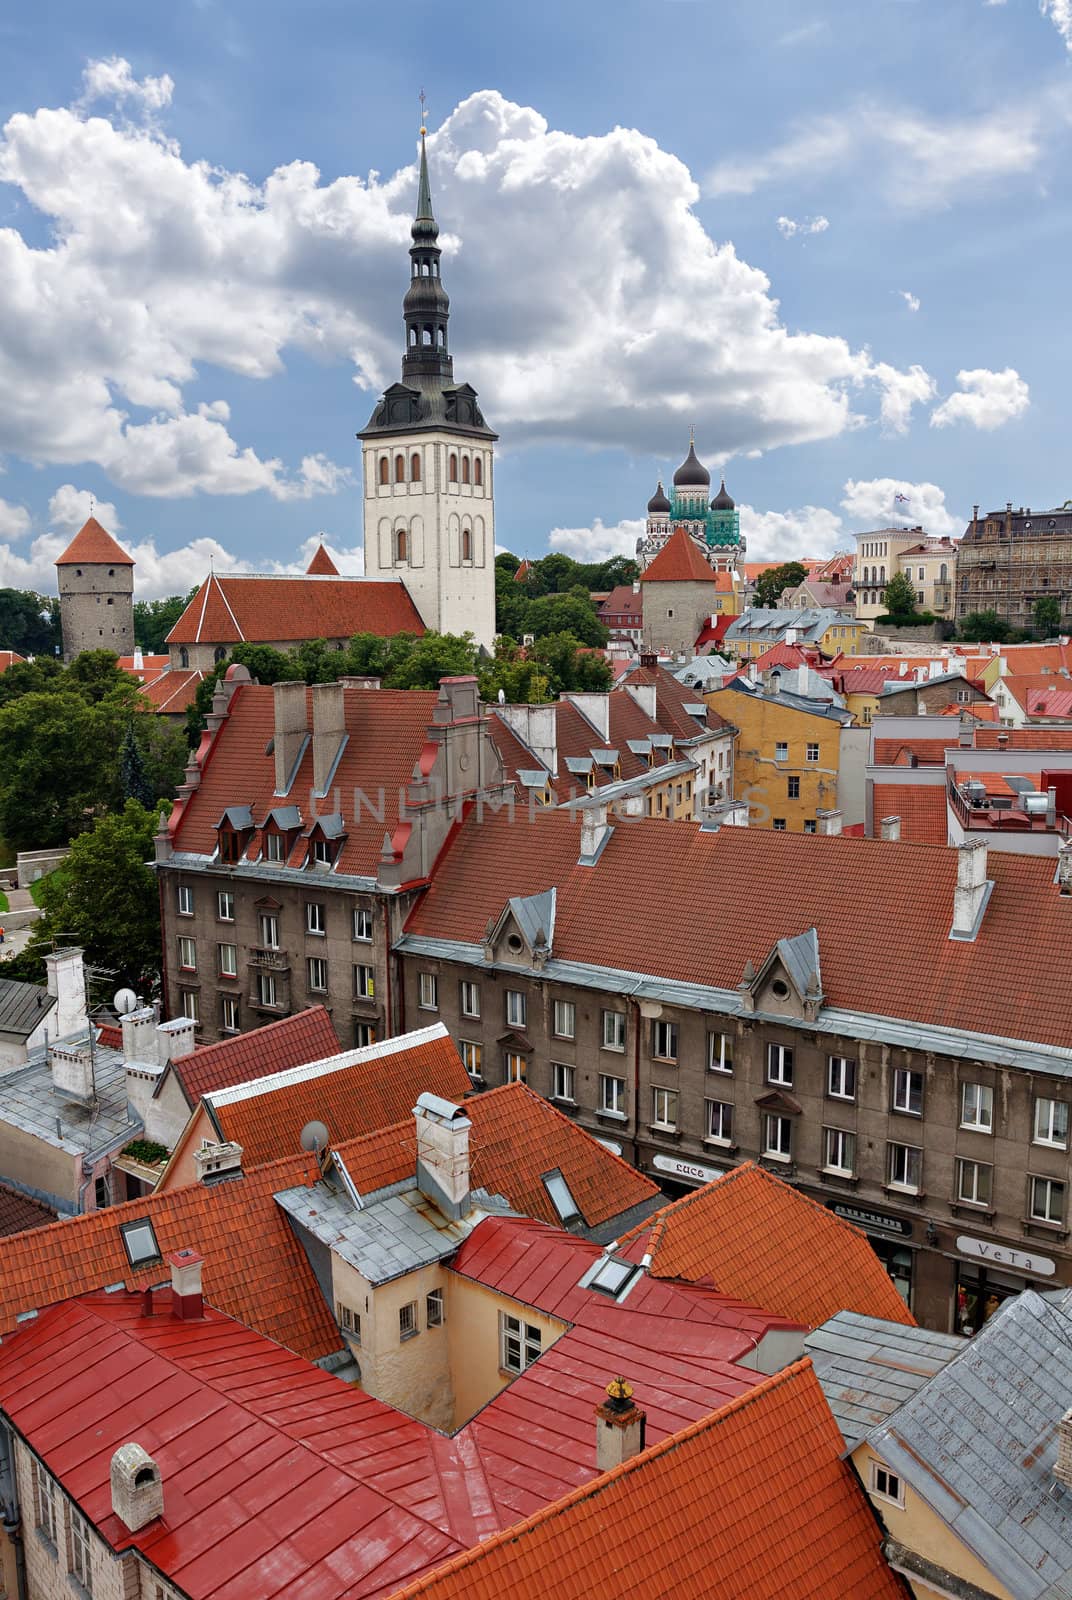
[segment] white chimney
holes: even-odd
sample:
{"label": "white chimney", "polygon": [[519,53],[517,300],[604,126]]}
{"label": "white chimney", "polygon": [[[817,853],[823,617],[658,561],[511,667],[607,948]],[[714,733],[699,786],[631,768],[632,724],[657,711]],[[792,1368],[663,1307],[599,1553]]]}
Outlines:
{"label": "white chimney", "polygon": [[142,651],[140,646],[135,646],[132,661],[132,668],[135,673],[140,672],[144,670],[144,660]]}
{"label": "white chimney", "polygon": [[431,1200],[446,1218],[456,1220],[466,1215],[470,1209],[470,1167],[469,1134],[472,1125],[462,1106],[429,1092],[421,1092],[413,1112],[416,1125],[417,1159],[417,1183],[419,1190]]}
{"label": "white chimney", "polygon": [[809,669],[806,663],[800,663],[797,670],[798,688],[798,693],[802,696],[806,696],[808,692],[808,685]]}
{"label": "white chimney", "polygon": [[841,835],[843,818],[841,810],[817,810],[816,814],[817,826],[817,832],[822,835]]}
{"label": "white chimney", "polygon": [[645,683],[637,684],[632,682],[627,678],[625,682],[625,687],[633,699],[653,722],[657,720],[657,685],[653,683]]}
{"label": "white chimney", "polygon": [[95,1092],[92,1050],[87,1042],[52,1045],[49,1052],[53,1087],[58,1097],[86,1105],[91,1105],[95,1098]]}
{"label": "white chimney", "polygon": [[899,841],[901,834],[901,817],[896,815],[880,819],[880,836],[881,840]]}
{"label": "white chimney", "polygon": [[552,702],[546,705],[534,706],[523,704],[498,706],[495,712],[514,732],[521,741],[526,744],[538,761],[544,765],[552,776],[557,776],[558,768],[556,704]]}
{"label": "white chimney", "polygon": [[795,645],[797,636],[797,631],[795,627],[788,627],[785,632],[784,642],[787,646],[791,646]]}
{"label": "white chimney", "polygon": [[155,1013],[152,1007],[143,1007],[127,1013],[121,1017],[122,1051],[125,1062],[158,1063]]}
{"label": "white chimney", "polygon": [[606,1387],[607,1399],[596,1408],[597,1470],[602,1473],[609,1471],[635,1456],[645,1448],[646,1414],[636,1406],[632,1396],[632,1386],[622,1378],[615,1378]]}
{"label": "white chimney", "polygon": [[214,1143],[205,1141],[193,1156],[197,1181],[207,1184],[241,1177],[243,1148],[233,1140]]}
{"label": "white chimney", "polygon": [[281,796],[286,795],[295,774],[299,758],[308,740],[307,691],[304,681],[277,682],[273,687],[275,794]]}
{"label": "white chimney", "polygon": [[1072,840],[1067,840],[1058,847],[1057,864],[1057,879],[1060,895],[1065,896],[1072,895]]}
{"label": "white chimney", "polygon": [[53,1038],[63,1038],[86,1029],[87,1023],[83,952],[80,948],[68,948],[45,955],[48,993],[58,1002],[49,1019],[49,1030]]}
{"label": "white chimney", "polygon": [[314,685],[311,692],[312,702],[313,787],[316,795],[324,797],[327,793],[346,739],[344,688],[338,681]]}
{"label": "white chimney", "polygon": [[987,879],[987,845],[984,839],[965,841],[957,847],[957,882],[954,894],[954,912],[949,937],[956,940],[973,941],[977,935],[992,884]]}
{"label": "white chimney", "polygon": [[573,692],[565,693],[562,698],[574,704],[581,712],[598,730],[601,737],[609,744],[610,736],[610,701],[609,692]]}
{"label": "white chimney", "polygon": [[1067,1487],[1072,1488],[1072,1408],[1063,1414],[1058,1424],[1057,1433],[1057,1454],[1053,1469],[1055,1478]]}
{"label": "white chimney", "polygon": [[192,1053],[196,1047],[196,1024],[194,1020],[186,1017],[178,1017],[160,1024],[156,1030],[157,1038],[156,1057],[161,1067]]}
{"label": "white chimney", "polygon": [[581,810],[581,836],[579,858],[579,864],[589,866],[595,864],[608,838],[613,830],[607,820],[608,813],[606,804],[586,804]]}
{"label": "white chimney", "polygon": [[164,1507],[163,1489],[158,1465],[138,1443],[130,1442],[121,1446],[112,1457],[110,1470],[112,1511],[130,1532],[137,1532],[150,1522],[163,1515]]}

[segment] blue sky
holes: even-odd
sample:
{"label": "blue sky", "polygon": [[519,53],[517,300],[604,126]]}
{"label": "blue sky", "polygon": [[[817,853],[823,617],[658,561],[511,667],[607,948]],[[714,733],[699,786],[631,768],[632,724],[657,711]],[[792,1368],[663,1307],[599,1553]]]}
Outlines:
{"label": "blue sky", "polygon": [[1072,242],[1072,0],[836,0],[804,5],[775,0],[576,0],[530,7],[181,1],[169,8],[51,0],[0,22],[0,367],[0,583],[47,583],[52,559],[93,498],[137,555],[142,593],[173,593],[216,565],[292,564],[315,536],[360,562],[359,458],[354,440],[381,385],[397,376],[419,86],[428,90],[434,192],[443,233],[456,375],[474,382],[502,439],[496,494],[499,542],[521,553],[603,554],[630,547],[656,476],[674,470],[694,423],[701,457],[724,466],[756,557],[822,552],[891,517],[898,488],[932,532],[959,532],[973,502],[1055,504],[1072,494],[1068,431],[1068,264]]}

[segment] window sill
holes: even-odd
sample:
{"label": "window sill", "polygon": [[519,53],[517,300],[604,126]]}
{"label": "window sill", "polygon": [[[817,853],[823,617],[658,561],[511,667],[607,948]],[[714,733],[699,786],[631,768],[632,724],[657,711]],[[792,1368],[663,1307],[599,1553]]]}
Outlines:
{"label": "window sill", "polygon": [[218,972],[216,975],[218,981],[225,981],[238,982],[240,976],[237,972]]}
{"label": "window sill", "polygon": [[550,1096],[550,1103],[564,1114],[573,1116],[577,1115],[579,1108],[575,1100],[571,1098],[565,1098]]}
{"label": "window sill", "polygon": [[1068,1149],[1067,1142],[1061,1143],[1046,1140],[1034,1139],[1032,1142],[1032,1147],[1042,1149],[1057,1151],[1062,1153],[1066,1153]]}
{"label": "window sill", "polygon": [[376,1004],[376,997],[373,995],[366,996],[358,995],[352,997],[351,1002],[352,1006],[367,1009],[374,1008]]}
{"label": "window sill", "polygon": [[990,1205],[958,1198],[953,1198],[948,1202],[951,1215],[959,1217],[969,1217],[988,1226],[992,1226],[996,1217],[996,1210]]}
{"label": "window sill", "polygon": [[670,1058],[652,1055],[651,1059],[652,1063],[661,1066],[668,1066],[676,1069],[679,1065],[679,1060],[676,1058]]}
{"label": "window sill", "polygon": [[597,1110],[596,1115],[598,1120],[602,1122],[609,1122],[623,1124],[628,1121],[628,1117],[626,1113],[601,1108]]}
{"label": "window sill", "polygon": [[58,1560],[58,1552],[57,1547],[42,1528],[34,1527],[34,1534],[37,1541],[50,1557],[54,1560]]}
{"label": "window sill", "polygon": [[824,1180],[848,1187],[858,1186],[859,1178],[856,1174],[837,1169],[824,1168],[819,1169],[819,1176]]}
{"label": "window sill", "polygon": [[625,1044],[619,1045],[606,1044],[605,1042],[600,1044],[600,1049],[606,1052],[624,1056],[626,1048]]}
{"label": "window sill", "polygon": [[883,1192],[892,1198],[921,1203],[926,1197],[925,1191],[892,1184],[883,1185]]}
{"label": "window sill", "polygon": [[959,1131],[975,1134],[980,1134],[988,1138],[993,1136],[993,1128],[983,1128],[976,1125],[961,1123],[957,1126]]}
{"label": "window sill", "polygon": [[714,1075],[725,1077],[733,1077],[733,1069],[731,1065],[723,1067],[708,1065],[707,1072]]}
{"label": "window sill", "polygon": [[770,1151],[765,1151],[761,1153],[763,1160],[788,1167],[792,1162],[792,1156]]}
{"label": "window sill", "polygon": [[649,1130],[651,1134],[665,1140],[679,1141],[682,1136],[681,1131],[675,1127],[669,1127],[664,1125],[654,1124],[650,1124]]}
{"label": "window sill", "polygon": [[891,1106],[891,1114],[906,1117],[918,1122],[922,1121],[922,1111],[912,1111],[908,1109],[895,1106]]}
{"label": "window sill", "polygon": [[829,1101],[843,1106],[856,1104],[855,1096],[844,1096],[828,1092],[825,1098]]}
{"label": "window sill", "polygon": [[1021,1224],[1024,1234],[1029,1236],[1033,1234],[1063,1241],[1068,1237],[1068,1230],[1063,1223],[1029,1217],[1021,1219]]}
{"label": "window sill", "polygon": [[437,1014],[439,1009],[437,1005],[432,1005],[418,1004],[417,1010],[432,1014]]}
{"label": "window sill", "polygon": [[723,1152],[727,1154],[734,1154],[738,1152],[739,1147],[736,1143],[707,1136],[703,1141],[704,1146],[710,1149]]}
{"label": "window sill", "polygon": [[419,1336],[420,1329],[415,1329],[408,1332],[401,1333],[399,1337],[399,1342],[402,1343],[407,1342]]}
{"label": "window sill", "polygon": [[326,930],[314,929],[307,926],[305,932],[308,937],[321,938],[326,938]]}
{"label": "window sill", "polygon": [[462,1012],[461,1015],[463,1021],[481,1021],[479,1013]]}
{"label": "window sill", "polygon": [[569,1043],[574,1046],[576,1042],[575,1036],[569,1035],[552,1034],[552,1041],[559,1042]]}

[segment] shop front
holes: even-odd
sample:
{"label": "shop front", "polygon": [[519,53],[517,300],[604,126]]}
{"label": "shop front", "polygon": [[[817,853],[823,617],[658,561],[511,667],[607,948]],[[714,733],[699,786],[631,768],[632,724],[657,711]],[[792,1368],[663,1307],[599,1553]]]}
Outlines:
{"label": "shop front", "polygon": [[976,1334],[1006,1299],[1028,1288],[1043,1290],[1054,1287],[1053,1280],[1057,1270],[1056,1263],[1050,1258],[986,1240],[962,1235],[956,1238],[955,1282],[953,1320],[953,1331],[966,1337]]}
{"label": "shop front", "polygon": [[912,1309],[916,1247],[910,1243],[914,1224],[909,1219],[881,1210],[856,1204],[849,1200],[826,1200],[827,1208],[842,1219],[852,1223],[866,1234],[875,1253],[883,1263],[888,1275],[905,1303]]}
{"label": "shop front", "polygon": [[696,1188],[723,1176],[732,1169],[732,1164],[722,1167],[657,1152],[650,1157],[649,1173],[672,1198],[677,1198]]}

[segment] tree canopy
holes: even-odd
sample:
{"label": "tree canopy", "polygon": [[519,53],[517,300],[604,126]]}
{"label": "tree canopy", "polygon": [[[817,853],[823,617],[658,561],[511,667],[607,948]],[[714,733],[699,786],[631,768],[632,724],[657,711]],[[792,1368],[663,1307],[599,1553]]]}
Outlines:
{"label": "tree canopy", "polygon": [[61,635],[58,599],[23,590],[0,588],[0,649],[14,651],[25,656],[34,655],[52,656],[61,642]]}
{"label": "tree canopy", "polygon": [[904,572],[895,572],[885,588],[883,598],[887,614],[892,618],[913,618],[916,614],[916,592],[909,577]]}
{"label": "tree canopy", "polygon": [[781,595],[785,590],[797,587],[807,577],[807,569],[800,561],[790,561],[764,571],[759,577],[754,588],[753,603],[758,607],[777,609],[781,603]]}
{"label": "tree canopy", "polygon": [[165,652],[167,636],[197,591],[195,586],[184,596],[176,596],[148,601],[136,601],[133,608],[135,640],[144,652],[157,654]]}
{"label": "tree canopy", "polygon": [[1013,632],[1012,626],[993,609],[987,609],[982,611],[969,613],[960,621],[959,634],[963,640],[974,642],[995,642],[999,643],[1008,641]]}
{"label": "tree canopy", "polygon": [[1056,634],[1060,631],[1062,619],[1060,602],[1054,595],[1037,597],[1033,609],[1033,620],[1035,631],[1043,638]]}
{"label": "tree canopy", "polygon": [[638,573],[636,562],[620,555],[602,563],[582,564],[557,551],[530,564],[520,582],[516,575],[521,563],[515,555],[504,552],[496,558],[496,628],[501,635],[520,642],[527,634],[537,638],[553,633],[570,632],[582,643],[596,648],[606,643],[608,632],[599,619],[590,592],[605,592],[622,583],[632,583]]}

